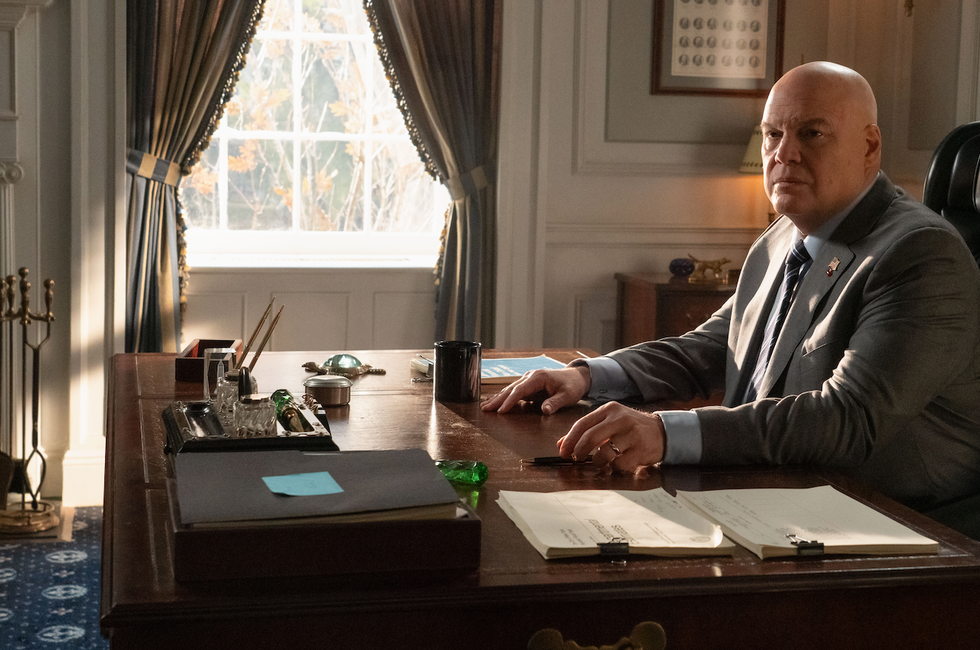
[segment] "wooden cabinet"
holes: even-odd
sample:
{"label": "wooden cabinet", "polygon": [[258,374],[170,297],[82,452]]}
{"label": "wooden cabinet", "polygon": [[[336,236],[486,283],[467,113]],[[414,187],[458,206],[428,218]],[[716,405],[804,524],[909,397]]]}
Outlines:
{"label": "wooden cabinet", "polygon": [[660,338],[684,334],[702,323],[732,295],[735,289],[735,284],[713,283],[691,283],[684,280],[673,280],[669,274],[642,274],[616,273],[617,287],[617,325],[616,338],[617,348]]}

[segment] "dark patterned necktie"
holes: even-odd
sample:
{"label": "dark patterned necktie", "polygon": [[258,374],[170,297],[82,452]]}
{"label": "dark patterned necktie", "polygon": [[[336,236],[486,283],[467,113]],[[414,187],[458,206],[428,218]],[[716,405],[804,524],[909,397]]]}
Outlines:
{"label": "dark patterned necktie", "polygon": [[772,352],[799,282],[803,266],[811,259],[801,238],[787,256],[784,266],[784,277],[776,301],[776,317],[768,319],[762,343],[752,376],[746,391],[744,402],[747,403],[755,400],[758,396]]}

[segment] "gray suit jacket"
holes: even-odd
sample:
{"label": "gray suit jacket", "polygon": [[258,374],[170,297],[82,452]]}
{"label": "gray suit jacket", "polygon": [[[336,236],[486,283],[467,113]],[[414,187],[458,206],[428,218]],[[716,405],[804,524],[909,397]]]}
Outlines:
{"label": "gray suit jacket", "polygon": [[776,220],[749,250],[734,296],[702,326],[684,336],[634,346],[611,354],[640,388],[645,401],[686,400],[724,389],[724,406],[696,409],[703,435],[702,464],[812,464],[847,468],[877,490],[919,510],[926,510],[980,491],[980,270],[959,235],[942,218],[909,197],[881,174],[867,195],[842,222],[805,275],[777,342],[758,402],[740,405],[781,275],[784,256],[797,235],[795,226],[784,216]]}

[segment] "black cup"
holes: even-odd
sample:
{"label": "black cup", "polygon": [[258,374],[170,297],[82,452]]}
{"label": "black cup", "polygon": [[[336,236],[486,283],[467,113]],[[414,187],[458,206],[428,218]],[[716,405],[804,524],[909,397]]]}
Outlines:
{"label": "black cup", "polygon": [[434,349],[435,354],[434,365],[434,395],[436,400],[442,402],[475,402],[481,399],[481,343],[470,341],[442,341],[435,343]]}

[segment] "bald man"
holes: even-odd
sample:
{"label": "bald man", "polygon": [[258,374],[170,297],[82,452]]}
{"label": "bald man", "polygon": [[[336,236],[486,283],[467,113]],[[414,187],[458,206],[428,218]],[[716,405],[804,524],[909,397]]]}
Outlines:
{"label": "bald man", "polygon": [[[734,296],[702,326],[682,336],[634,346],[557,371],[530,373],[483,404],[484,410],[508,411],[521,400],[539,400],[546,415],[586,397],[605,404],[580,419],[558,443],[561,456],[582,458],[593,452],[593,463],[627,471],[659,463],[744,464],[807,464],[843,467],[883,493],[921,511],[931,511],[980,492],[980,270],[958,233],[936,214],[909,197],[880,173],[881,141],[874,95],[865,79],[849,68],[817,61],[790,70],[772,88],[762,119],[765,189],[779,216],[748,251]],[[688,400],[724,389],[723,406],[644,414],[618,402]]]}

